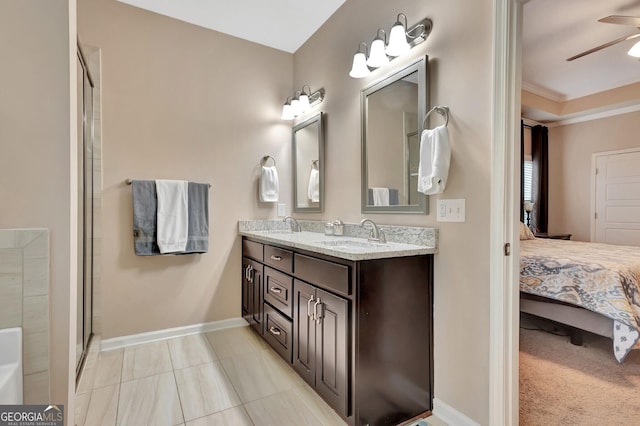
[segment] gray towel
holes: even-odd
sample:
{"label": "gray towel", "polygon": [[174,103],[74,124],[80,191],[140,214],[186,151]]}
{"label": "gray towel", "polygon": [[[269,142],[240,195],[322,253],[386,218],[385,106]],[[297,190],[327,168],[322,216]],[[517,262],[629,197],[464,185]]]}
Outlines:
{"label": "gray towel", "polygon": [[209,214],[208,207],[209,185],[201,183],[188,182],[188,239],[184,254],[195,253],[206,253],[208,249],[209,224],[208,219]]}
{"label": "gray towel", "polygon": [[157,197],[155,181],[151,180],[134,180],[132,183],[133,205],[133,226],[134,248],[136,255],[143,256],[159,255],[160,251],[157,242]]}

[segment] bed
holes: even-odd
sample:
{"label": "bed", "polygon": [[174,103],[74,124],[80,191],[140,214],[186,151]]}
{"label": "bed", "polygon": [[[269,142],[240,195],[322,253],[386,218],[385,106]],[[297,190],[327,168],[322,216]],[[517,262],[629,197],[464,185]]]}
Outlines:
{"label": "bed", "polygon": [[634,247],[560,240],[534,238],[520,241],[520,275],[521,311],[550,319],[612,338],[614,354],[618,362],[622,362],[630,350],[640,348],[640,247]]}

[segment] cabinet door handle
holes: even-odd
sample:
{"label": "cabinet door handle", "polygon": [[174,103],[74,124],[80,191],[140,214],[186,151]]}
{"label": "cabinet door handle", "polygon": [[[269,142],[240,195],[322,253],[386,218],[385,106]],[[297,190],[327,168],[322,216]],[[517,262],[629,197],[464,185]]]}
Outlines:
{"label": "cabinet door handle", "polygon": [[253,275],[252,273],[254,269],[253,266],[249,266],[248,269],[247,274],[248,272],[248,279],[249,283],[253,283]]}
{"label": "cabinet door handle", "polygon": [[269,332],[274,335],[276,336],[280,336],[281,335],[281,331],[277,328],[272,326],[269,328]]}
{"label": "cabinet door handle", "polygon": [[314,300],[314,296],[312,294],[311,296],[307,303],[307,314],[309,318],[315,319],[313,315],[313,313],[311,309],[311,304]]}
{"label": "cabinet door handle", "polygon": [[270,259],[276,261],[281,261],[282,259],[282,257],[280,256],[272,255],[271,254]]}
{"label": "cabinet door handle", "polygon": [[270,290],[272,292],[278,294],[282,293],[282,290],[280,288],[276,287],[271,287]]}
{"label": "cabinet door handle", "polygon": [[248,275],[249,267],[250,266],[246,266],[244,269],[244,277],[247,282],[249,279]]}
{"label": "cabinet door handle", "polygon": [[319,324],[320,322],[321,317],[318,316],[317,309],[318,305],[321,305],[321,300],[319,297],[314,304],[313,312],[313,316],[316,322]]}

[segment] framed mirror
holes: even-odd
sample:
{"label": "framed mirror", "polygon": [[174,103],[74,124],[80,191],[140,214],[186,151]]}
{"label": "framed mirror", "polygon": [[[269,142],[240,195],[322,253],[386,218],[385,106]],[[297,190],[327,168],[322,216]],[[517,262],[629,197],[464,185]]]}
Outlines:
{"label": "framed mirror", "polygon": [[428,56],[419,60],[362,90],[361,95],[362,151],[362,176],[361,199],[362,213],[428,213],[427,196],[417,191],[420,142],[424,116],[427,110],[427,68]]}
{"label": "framed mirror", "polygon": [[292,139],[293,179],[293,212],[322,212],[324,195],[324,142],[323,113],[320,112],[310,118],[294,126]]}

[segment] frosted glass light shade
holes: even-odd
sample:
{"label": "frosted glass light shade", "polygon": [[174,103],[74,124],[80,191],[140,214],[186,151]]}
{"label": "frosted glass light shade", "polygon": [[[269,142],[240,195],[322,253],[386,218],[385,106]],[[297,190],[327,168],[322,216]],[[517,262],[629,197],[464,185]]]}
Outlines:
{"label": "frosted glass light shade", "polygon": [[370,74],[370,71],[367,66],[366,61],[366,55],[362,52],[357,52],[354,56],[352,68],[349,74],[352,78],[363,78]]}
{"label": "frosted glass light shade", "polygon": [[628,52],[628,55],[635,57],[640,57],[640,42],[635,43]]}
{"label": "frosted glass light shade", "polygon": [[299,100],[299,109],[302,114],[310,109],[310,104],[308,95],[304,93],[300,95]]}
{"label": "frosted glass light shade", "polygon": [[410,50],[410,46],[407,40],[405,27],[398,21],[391,30],[389,38],[389,42],[386,48],[386,54],[393,57],[397,57],[402,55],[406,53]]}
{"label": "frosted glass light shade", "polygon": [[283,105],[281,119],[284,120],[290,120],[294,119],[294,115],[293,112],[292,107],[288,102]]}
{"label": "frosted glass light shade", "polygon": [[374,68],[378,68],[383,66],[389,63],[389,59],[385,53],[385,47],[384,42],[381,38],[377,38],[372,42],[371,46],[369,58],[367,60],[366,64],[370,67]]}
{"label": "frosted glass light shade", "polygon": [[296,116],[300,114],[300,102],[298,98],[294,98],[291,102],[291,109],[294,116]]}

